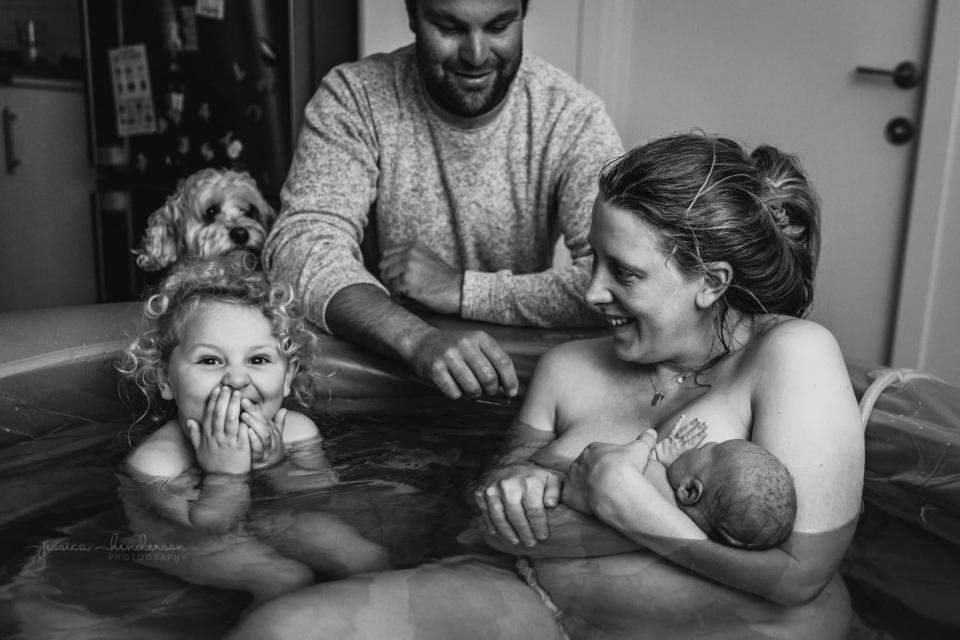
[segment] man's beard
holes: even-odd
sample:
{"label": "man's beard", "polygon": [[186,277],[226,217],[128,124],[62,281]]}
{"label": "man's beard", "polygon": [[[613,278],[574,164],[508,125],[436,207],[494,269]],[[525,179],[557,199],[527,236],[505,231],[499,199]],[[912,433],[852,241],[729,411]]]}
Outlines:
{"label": "man's beard", "polygon": [[[447,67],[441,62],[432,59],[416,46],[418,68],[427,92],[432,100],[444,110],[458,117],[470,118],[484,115],[497,107],[506,96],[519,68],[522,57],[522,48],[518,48],[516,55],[507,59],[493,58],[481,68]],[[491,85],[479,90],[469,90],[458,87],[453,71],[473,73],[493,71],[494,77]]]}

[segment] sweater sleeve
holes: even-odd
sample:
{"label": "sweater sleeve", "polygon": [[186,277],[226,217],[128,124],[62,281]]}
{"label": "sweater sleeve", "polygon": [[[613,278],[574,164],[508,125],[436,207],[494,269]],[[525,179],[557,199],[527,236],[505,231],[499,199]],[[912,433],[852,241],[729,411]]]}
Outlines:
{"label": "sweater sleeve", "polygon": [[304,121],[291,167],[281,193],[281,211],[264,248],[264,266],[270,277],[291,283],[307,307],[310,319],[324,331],[329,333],[325,315],[328,302],[338,291],[352,284],[367,283],[383,288],[377,279],[365,269],[360,248],[368,220],[369,211],[376,198],[378,148],[376,134],[364,92],[353,85],[343,70],[338,68],[328,75],[306,107]]}
{"label": "sweater sleeve", "polygon": [[565,131],[555,130],[553,136],[563,136],[562,142],[550,142],[558,158],[553,169],[552,197],[560,230],[572,259],[572,265],[529,274],[515,274],[506,269],[493,273],[465,271],[462,289],[461,314],[463,318],[512,325],[547,327],[586,327],[602,325],[602,316],[586,305],[582,297],[590,278],[592,259],[587,241],[593,205],[597,192],[597,176],[605,162],[624,153],[620,137],[601,103],[597,99],[586,113],[579,113],[572,120],[575,124]]}

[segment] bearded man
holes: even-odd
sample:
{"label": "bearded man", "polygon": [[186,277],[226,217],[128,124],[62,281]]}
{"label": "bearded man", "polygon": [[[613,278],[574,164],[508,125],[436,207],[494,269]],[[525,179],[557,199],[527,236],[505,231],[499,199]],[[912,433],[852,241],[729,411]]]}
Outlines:
{"label": "bearded man", "polygon": [[[518,384],[512,360],[500,345],[485,332],[440,329],[414,313],[414,309],[507,325],[561,327],[599,326],[601,319],[582,300],[592,262],[586,238],[601,165],[622,153],[622,143],[600,99],[562,71],[523,51],[523,26],[528,0],[405,0],[414,44],[336,67],[325,78],[307,106],[296,153],[281,194],[282,210],[264,249],[264,264],[271,277],[293,283],[307,307],[310,319],[327,332],[401,360],[450,397],[517,394]],[[562,234],[573,264],[559,269],[552,266],[553,247]]]}

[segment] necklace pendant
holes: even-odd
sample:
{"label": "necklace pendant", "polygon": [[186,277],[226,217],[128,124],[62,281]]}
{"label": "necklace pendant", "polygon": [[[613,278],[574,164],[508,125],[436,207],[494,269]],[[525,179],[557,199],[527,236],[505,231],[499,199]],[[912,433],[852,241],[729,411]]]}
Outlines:
{"label": "necklace pendant", "polygon": [[651,400],[651,405],[655,407],[659,406],[663,400],[665,396],[661,391],[656,391]]}

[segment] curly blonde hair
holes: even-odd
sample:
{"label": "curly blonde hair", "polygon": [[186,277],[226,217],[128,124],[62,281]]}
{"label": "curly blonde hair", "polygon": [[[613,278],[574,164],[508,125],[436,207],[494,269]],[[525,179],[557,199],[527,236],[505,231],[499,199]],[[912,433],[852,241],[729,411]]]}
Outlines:
{"label": "curly blonde hair", "polygon": [[319,356],[317,336],[306,323],[291,286],[281,282],[270,283],[263,272],[259,270],[257,257],[245,252],[234,252],[225,256],[209,259],[187,259],[177,265],[168,276],[145,301],[140,333],[127,348],[116,366],[124,381],[134,384],[147,402],[145,414],[157,420],[172,419],[176,414],[176,403],[161,398],[159,373],[166,368],[173,350],[179,343],[186,320],[200,305],[211,302],[224,302],[258,308],[270,322],[280,350],[286,357],[298,359],[300,367],[292,383],[293,396],[305,406],[311,397]]}

